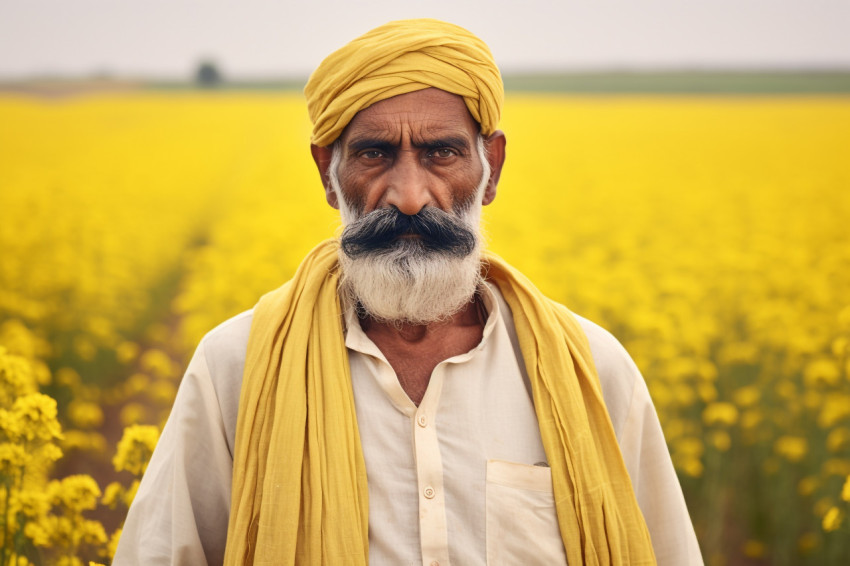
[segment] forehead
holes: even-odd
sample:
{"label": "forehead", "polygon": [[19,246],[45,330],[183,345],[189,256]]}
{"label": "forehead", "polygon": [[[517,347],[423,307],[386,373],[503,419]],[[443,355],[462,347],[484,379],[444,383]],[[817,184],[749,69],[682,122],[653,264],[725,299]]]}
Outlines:
{"label": "forehead", "polygon": [[414,142],[439,138],[445,136],[465,136],[470,142],[477,134],[480,128],[468,111],[462,97],[434,88],[430,88],[396,96],[376,103],[356,114],[345,130],[342,137],[343,143],[364,137],[368,137],[399,144],[407,138]]}

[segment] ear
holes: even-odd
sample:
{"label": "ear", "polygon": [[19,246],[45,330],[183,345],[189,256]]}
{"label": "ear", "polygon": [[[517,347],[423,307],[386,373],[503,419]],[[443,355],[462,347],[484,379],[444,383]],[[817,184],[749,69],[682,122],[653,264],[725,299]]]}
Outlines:
{"label": "ear", "polygon": [[311,143],[310,149],[313,159],[317,167],[321,177],[322,184],[325,189],[326,199],[329,205],[336,209],[340,209],[337,197],[330,184],[329,173],[332,156],[332,151],[331,146],[321,147]]}
{"label": "ear", "polygon": [[506,155],[506,136],[501,130],[497,130],[488,137],[485,141],[486,154],[491,170],[490,178],[486,187],[482,202],[484,205],[488,205],[495,199],[497,187]]}

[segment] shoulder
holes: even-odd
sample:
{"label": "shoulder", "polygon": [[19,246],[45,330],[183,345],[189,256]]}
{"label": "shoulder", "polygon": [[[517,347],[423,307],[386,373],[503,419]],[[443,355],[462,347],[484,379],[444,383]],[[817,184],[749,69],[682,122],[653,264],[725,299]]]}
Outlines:
{"label": "shoulder", "polygon": [[244,362],[253,315],[253,310],[247,310],[225,321],[206,334],[201,341],[200,346],[212,370],[214,365],[231,365],[235,362]]}
{"label": "shoulder", "polygon": [[643,378],[634,362],[622,344],[608,331],[592,321],[573,313],[587,337],[596,369],[599,377],[604,399],[618,439],[621,437],[622,430],[630,410],[636,387],[643,386]]}
{"label": "shoulder", "polygon": [[205,335],[198,348],[206,362],[209,378],[219,405],[219,409],[224,423],[226,434],[231,445],[234,440],[237,415],[248,342],[253,318],[253,310],[249,310],[225,321]]}

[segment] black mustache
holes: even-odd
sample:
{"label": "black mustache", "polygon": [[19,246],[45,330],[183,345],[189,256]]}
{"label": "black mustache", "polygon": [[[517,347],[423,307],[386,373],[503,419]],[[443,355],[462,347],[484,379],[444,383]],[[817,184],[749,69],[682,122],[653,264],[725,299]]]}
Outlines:
{"label": "black mustache", "polygon": [[347,257],[354,258],[369,253],[390,251],[397,247],[401,236],[410,235],[419,236],[414,241],[416,246],[427,251],[440,252],[463,258],[474,250],[477,236],[457,217],[434,207],[424,207],[419,213],[412,215],[403,214],[395,207],[374,210],[345,227],[341,239],[341,246]]}

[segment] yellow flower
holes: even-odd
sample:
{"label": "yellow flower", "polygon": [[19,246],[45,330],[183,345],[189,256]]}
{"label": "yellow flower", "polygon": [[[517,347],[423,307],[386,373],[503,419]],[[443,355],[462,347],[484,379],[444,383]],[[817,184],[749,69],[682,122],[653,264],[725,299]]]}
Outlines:
{"label": "yellow flower", "polygon": [[119,415],[121,423],[126,426],[138,426],[138,422],[143,422],[148,419],[148,410],[147,406],[140,403],[129,403],[123,406]]}
{"label": "yellow flower", "polygon": [[846,479],[842,489],[841,496],[842,500],[846,502],[850,502],[850,475],[848,475]]}
{"label": "yellow flower", "polygon": [[63,452],[59,447],[51,443],[47,443],[49,444],[44,445],[37,450],[38,455],[46,462],[53,462],[59,459],[63,456]]}
{"label": "yellow flower", "polygon": [[101,425],[104,419],[103,411],[98,404],[91,402],[79,400],[74,400],[67,406],[67,412],[69,420],[76,426],[82,428],[93,428]]}
{"label": "yellow flower", "polygon": [[175,384],[170,381],[158,380],[152,384],[147,393],[150,399],[165,405],[171,404],[175,398],[177,388]]}
{"label": "yellow flower", "polygon": [[100,488],[92,477],[85,475],[73,475],[60,480],[55,480],[50,483],[48,489],[54,500],[65,508],[77,512],[94,509],[101,494]]}
{"label": "yellow flower", "polygon": [[49,396],[38,393],[32,393],[17,399],[13,405],[11,413],[14,419],[18,420],[20,426],[17,432],[20,438],[29,441],[47,442],[61,438],[61,428],[57,419],[57,412],[56,401]]}
{"label": "yellow flower", "polygon": [[807,364],[804,370],[804,380],[807,386],[812,387],[820,384],[831,385],[835,385],[839,380],[841,376],[841,371],[836,361],[830,358],[822,357],[811,361]]}
{"label": "yellow flower", "polygon": [[51,545],[51,532],[46,528],[43,521],[32,521],[25,524],[24,529],[24,535],[31,540],[35,546],[44,547]]}
{"label": "yellow flower", "polygon": [[124,390],[127,395],[132,395],[146,391],[150,382],[150,378],[146,375],[142,373],[135,373],[125,380],[124,385]]}
{"label": "yellow flower", "polygon": [[159,437],[158,427],[146,425],[132,425],[125,429],[122,438],[119,442],[113,461],[116,471],[127,470],[139,477],[143,474]]}
{"label": "yellow flower", "polygon": [[838,313],[837,317],[839,324],[844,331],[850,331],[850,304],[841,309]]}
{"label": "yellow flower", "polygon": [[36,519],[47,514],[50,509],[50,497],[45,491],[38,489],[25,489],[18,492],[14,499],[15,507],[19,513],[30,519]]}
{"label": "yellow flower", "polygon": [[86,544],[97,545],[107,544],[108,538],[101,523],[90,520],[85,520],[80,523],[79,535],[81,540]]}
{"label": "yellow flower", "polygon": [[175,364],[167,354],[161,350],[155,349],[149,349],[141,356],[140,364],[143,370],[157,377],[165,378],[172,377],[176,374],[175,368]]}
{"label": "yellow flower", "polygon": [[73,346],[74,351],[79,358],[87,362],[93,361],[97,354],[98,348],[95,342],[90,337],[83,335],[74,337]]}
{"label": "yellow flower", "polygon": [[85,451],[95,453],[104,453],[107,448],[107,444],[106,440],[102,434],[94,432],[75,430],[71,430],[63,433],[63,440],[61,444],[64,449],[69,451],[74,450]]}
{"label": "yellow flower", "polygon": [[748,386],[737,389],[733,394],[733,399],[738,406],[742,408],[748,408],[753,406],[758,402],[761,397],[761,392],[759,388],[755,386]]}
{"label": "yellow flower", "polygon": [[697,390],[701,400],[705,403],[710,403],[716,400],[718,395],[717,389],[713,383],[709,382],[701,382],[697,384]]}
{"label": "yellow flower", "polygon": [[677,384],[674,389],[675,397],[678,405],[682,407],[688,407],[694,404],[696,400],[696,395],[692,386],[688,384]]}
{"label": "yellow flower", "polygon": [[833,355],[837,358],[842,358],[847,351],[848,347],[848,343],[850,343],[846,337],[842,336],[837,338],[832,342],[831,347]]}
{"label": "yellow flower", "polygon": [[829,432],[826,441],[826,446],[829,451],[834,453],[842,451],[849,447],[850,447],[850,429],[843,427],[837,427]]}
{"label": "yellow flower", "polygon": [[116,348],[116,356],[119,361],[124,364],[128,364],[134,360],[138,355],[140,349],[137,343],[125,341],[119,344]]}
{"label": "yellow flower", "polygon": [[69,387],[77,386],[81,381],[81,377],[74,369],[67,367],[62,367],[56,373],[55,380],[58,385],[63,385]]}
{"label": "yellow flower", "polygon": [[785,435],[779,438],[774,444],[774,451],[779,455],[791,462],[797,462],[801,461],[808,451],[808,442],[805,437]]}
{"label": "yellow flower", "polygon": [[140,480],[136,479],[129,486],[124,494],[124,498],[123,499],[126,506],[129,507],[132,503],[137,493],[140,484]]}
{"label": "yellow flower", "polygon": [[5,442],[0,445],[0,476],[10,478],[17,478],[20,474],[20,470],[26,467],[31,458],[22,445]]}
{"label": "yellow flower", "polygon": [[698,369],[698,374],[701,379],[708,381],[713,381],[717,379],[718,371],[715,365],[711,361],[705,360],[701,360]]}
{"label": "yellow flower", "polygon": [[725,452],[729,450],[731,446],[731,439],[729,434],[724,430],[715,430],[717,431],[712,431],[709,437],[712,445],[720,452]]}
{"label": "yellow flower", "polygon": [[3,437],[17,441],[23,436],[23,425],[17,415],[10,411],[4,409],[0,409],[0,431]]}
{"label": "yellow flower", "polygon": [[764,419],[762,412],[757,409],[749,409],[743,413],[741,419],[741,427],[746,430],[751,430],[756,428]]}
{"label": "yellow flower", "polygon": [[9,354],[32,360],[44,356],[49,352],[50,348],[47,342],[40,338],[19,320],[12,319],[4,322],[0,326],[0,344],[7,350]]}
{"label": "yellow flower", "polygon": [[723,426],[729,426],[734,425],[738,418],[738,411],[736,407],[730,403],[724,402],[716,402],[707,406],[703,412],[703,422],[709,426],[717,424]]}
{"label": "yellow flower", "polygon": [[683,437],[674,444],[674,453],[686,455],[686,456],[701,457],[704,451],[704,445],[701,439],[693,437]]}
{"label": "yellow flower", "polygon": [[826,398],[824,402],[820,413],[818,416],[818,425],[824,429],[830,429],[839,422],[850,417],[850,395],[846,394],[831,393]]}
{"label": "yellow flower", "polygon": [[105,489],[101,501],[105,505],[113,509],[116,508],[118,502],[121,500],[124,493],[124,487],[118,482],[111,482]]}
{"label": "yellow flower", "polygon": [[118,528],[111,536],[107,545],[107,556],[111,559],[113,558],[121,535],[122,529]]}
{"label": "yellow flower", "polygon": [[36,381],[31,363],[22,357],[10,354],[5,347],[0,346],[0,407],[9,406],[17,398],[23,395],[35,392],[36,388]]}
{"label": "yellow flower", "polygon": [[697,459],[693,458],[687,458],[682,460],[680,464],[680,469],[687,475],[694,478],[701,477],[704,471],[704,467],[701,461]]}
{"label": "yellow flower", "polygon": [[841,526],[844,516],[843,512],[837,507],[832,506],[824,516],[822,522],[823,531],[829,532],[837,530]]}

